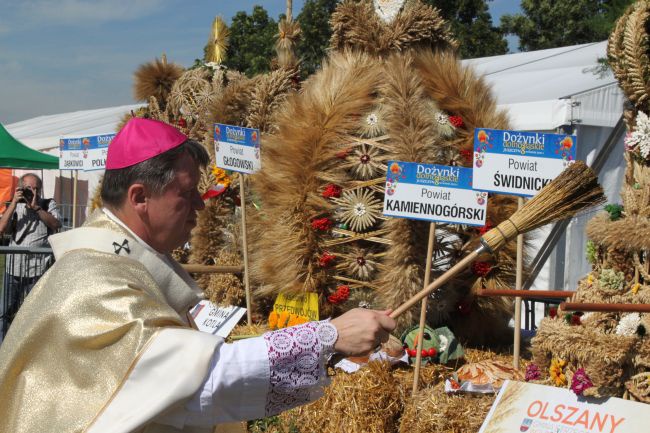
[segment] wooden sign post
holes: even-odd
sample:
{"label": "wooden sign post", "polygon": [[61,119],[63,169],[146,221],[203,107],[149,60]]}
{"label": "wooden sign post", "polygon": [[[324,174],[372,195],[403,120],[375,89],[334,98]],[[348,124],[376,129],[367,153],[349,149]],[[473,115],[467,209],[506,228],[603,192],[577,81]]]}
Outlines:
{"label": "wooden sign post", "polygon": [[[384,204],[384,215],[388,216],[431,221],[424,278],[424,288],[429,284],[435,240],[436,223],[460,224],[484,226],[486,221],[487,193],[472,190],[471,181],[472,170],[468,168],[395,161],[388,161],[388,166]],[[413,393],[417,392],[422,358],[422,350],[423,332],[425,324],[428,298],[423,298],[421,306],[413,388]]]}
{"label": "wooden sign post", "polygon": [[[473,165],[474,187],[481,190],[518,196],[518,208],[524,207],[524,197],[532,197],[562,172],[567,165],[575,161],[577,140],[575,136],[477,128],[475,132]],[[521,297],[515,297],[513,367],[519,368],[521,337]],[[522,290],[523,274],[523,234],[517,235],[516,281],[516,290]]]}
{"label": "wooden sign post", "polygon": [[246,212],[245,174],[251,174],[261,169],[260,148],[260,132],[256,129],[220,124],[214,124],[214,133],[215,156],[217,167],[228,170],[239,172],[242,240],[242,251],[244,270],[243,276],[246,300],[247,320],[249,326],[252,325],[252,297],[250,289]]}
{"label": "wooden sign post", "polygon": [[[426,319],[427,305],[427,298],[424,298],[421,302],[421,308],[419,322],[418,338],[415,369],[412,392],[414,394],[417,392],[419,384],[419,379],[422,357],[422,349],[424,337],[424,331]],[[427,257],[423,287],[429,286],[433,255],[433,250],[435,242],[435,223],[430,224],[427,252]]]}

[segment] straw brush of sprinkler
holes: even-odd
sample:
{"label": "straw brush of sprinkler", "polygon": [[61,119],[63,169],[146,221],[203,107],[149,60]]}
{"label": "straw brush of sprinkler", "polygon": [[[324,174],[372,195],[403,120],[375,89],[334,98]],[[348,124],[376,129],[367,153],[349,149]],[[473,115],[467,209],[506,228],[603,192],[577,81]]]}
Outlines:
{"label": "straw brush of sprinkler", "polygon": [[494,253],[511,240],[522,234],[555,221],[572,217],[578,212],[590,207],[603,203],[605,199],[604,192],[598,183],[596,174],[583,162],[577,161],[567,168],[521,208],[507,219],[488,232],[481,238],[479,247],[422,290],[401,305],[390,314],[391,318],[396,318],[441,286],[458,273],[467,267],[483,253]]}

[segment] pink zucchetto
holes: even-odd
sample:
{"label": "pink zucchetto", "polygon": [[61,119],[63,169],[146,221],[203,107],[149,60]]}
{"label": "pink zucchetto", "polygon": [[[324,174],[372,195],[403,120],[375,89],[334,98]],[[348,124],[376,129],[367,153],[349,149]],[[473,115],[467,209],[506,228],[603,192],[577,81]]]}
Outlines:
{"label": "pink zucchetto", "polygon": [[161,121],[139,118],[131,118],[110,143],[106,161],[106,169],[111,170],[125,168],[152,158],[178,146],[189,139],[174,127]]}

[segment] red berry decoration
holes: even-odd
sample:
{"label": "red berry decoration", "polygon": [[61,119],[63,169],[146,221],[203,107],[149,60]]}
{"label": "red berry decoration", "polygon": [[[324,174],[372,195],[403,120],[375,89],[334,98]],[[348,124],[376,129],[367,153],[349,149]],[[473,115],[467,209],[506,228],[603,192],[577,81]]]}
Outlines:
{"label": "red berry decoration", "polygon": [[342,188],[334,184],[328,184],[322,194],[323,198],[339,198],[341,194],[342,190]]}
{"label": "red berry decoration", "polygon": [[485,225],[478,228],[478,233],[481,235],[483,235],[489,231],[493,228],[492,224],[490,222],[486,222],[486,224]]}
{"label": "red berry decoration", "polygon": [[482,261],[477,261],[473,263],[472,264],[471,269],[474,274],[481,277],[485,276],[490,272],[491,268],[491,267],[490,263]]}
{"label": "red berry decoration", "polygon": [[462,150],[458,153],[464,158],[467,163],[471,163],[473,159],[473,152],[470,150]]}
{"label": "red berry decoration", "polygon": [[437,350],[434,348],[430,348],[429,350],[428,348],[427,355],[430,357],[435,357],[437,354]]}
{"label": "red berry decoration", "polygon": [[330,267],[332,263],[336,258],[336,256],[329,253],[329,252],[325,251],[319,259],[319,265],[324,268]]}
{"label": "red berry decoration", "polygon": [[416,357],[417,353],[416,350],[412,349],[408,349],[408,353],[409,357]]}
{"label": "red berry decoration", "polygon": [[322,231],[326,231],[330,230],[333,224],[331,220],[330,219],[325,217],[326,218],[320,218],[312,220],[311,225],[314,230]]}
{"label": "red berry decoration", "polygon": [[336,292],[327,298],[330,303],[335,304],[339,304],[345,302],[349,297],[350,291],[349,286],[345,285],[341,285],[337,287]]}
{"label": "red berry decoration", "polygon": [[421,352],[421,356],[423,357],[427,357],[428,355],[428,351],[426,349],[422,349]]}
{"label": "red berry decoration", "polygon": [[335,154],[336,157],[340,159],[344,159],[347,158],[347,157],[351,151],[351,149],[343,149]]}
{"label": "red berry decoration", "polygon": [[449,116],[449,122],[456,128],[460,128],[464,126],[464,122],[461,116],[453,115],[451,116]]}

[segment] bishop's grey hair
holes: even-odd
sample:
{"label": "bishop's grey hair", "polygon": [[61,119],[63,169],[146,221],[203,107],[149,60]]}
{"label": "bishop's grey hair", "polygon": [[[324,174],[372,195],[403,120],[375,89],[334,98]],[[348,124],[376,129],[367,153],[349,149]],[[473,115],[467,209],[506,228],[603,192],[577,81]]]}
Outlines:
{"label": "bishop's grey hair", "polygon": [[131,166],[120,169],[106,170],[101,187],[101,197],[104,205],[118,209],[124,202],[129,187],[135,183],[142,183],[155,194],[161,193],[164,189],[175,178],[174,167],[175,163],[182,154],[186,153],[198,164],[202,167],[208,166],[209,156],[205,148],[199,142],[188,140],[178,146],[152,158]]}

